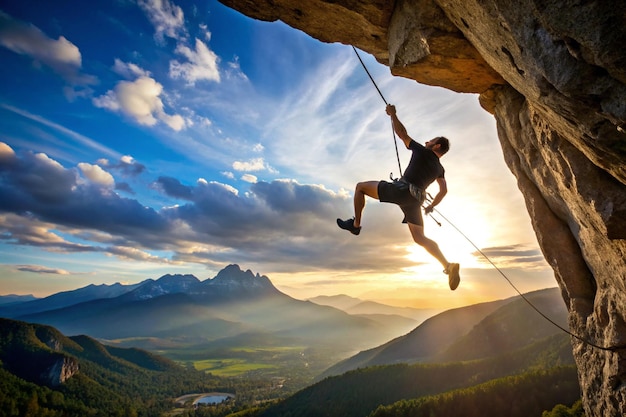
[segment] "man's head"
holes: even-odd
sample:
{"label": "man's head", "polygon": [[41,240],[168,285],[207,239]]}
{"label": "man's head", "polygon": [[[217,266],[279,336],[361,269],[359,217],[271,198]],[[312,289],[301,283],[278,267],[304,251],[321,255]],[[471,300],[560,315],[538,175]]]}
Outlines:
{"label": "man's head", "polygon": [[449,141],[446,137],[440,136],[441,137],[436,137],[426,142],[425,147],[432,150],[442,156],[447,153],[450,147]]}

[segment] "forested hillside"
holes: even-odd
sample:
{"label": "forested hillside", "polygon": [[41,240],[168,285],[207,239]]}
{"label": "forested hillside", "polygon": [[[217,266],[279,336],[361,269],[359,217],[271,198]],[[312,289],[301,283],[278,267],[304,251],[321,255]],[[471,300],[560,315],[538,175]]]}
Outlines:
{"label": "forested hillside", "polygon": [[520,375],[497,379],[469,388],[457,390],[434,396],[427,396],[412,400],[404,400],[389,406],[381,406],[369,417],[421,417],[444,416],[483,417],[518,417],[541,416],[544,411],[552,409],[555,404],[571,404],[580,398],[580,390],[578,385],[575,366],[553,368],[546,371],[533,371]]}
{"label": "forested hillside", "polygon": [[[458,389],[471,387],[497,379],[562,366],[571,368],[569,373],[560,374],[563,378],[562,388],[565,396],[573,401],[580,396],[569,339],[567,335],[559,334],[518,350],[499,356],[481,360],[443,364],[420,364],[410,365],[404,364],[369,367],[351,371],[339,376],[330,377],[299,392],[278,404],[258,413],[264,417],[310,417],[323,415],[329,417],[362,417],[368,415],[381,405],[390,405],[398,401],[439,394]],[[543,390],[554,381],[547,378],[544,385],[538,383],[534,389]],[[557,402],[548,405],[546,409],[551,409]]]}
{"label": "forested hillside", "polygon": [[[0,319],[0,416],[159,416],[163,412],[173,408],[172,398],[191,392],[233,391],[232,382],[193,370],[185,369],[168,360],[138,349],[123,349],[107,347],[86,336],[66,337],[52,327],[4,319]],[[51,366],[57,363],[75,363],[72,373],[66,371],[67,380],[57,383],[41,376],[53,373]]]}

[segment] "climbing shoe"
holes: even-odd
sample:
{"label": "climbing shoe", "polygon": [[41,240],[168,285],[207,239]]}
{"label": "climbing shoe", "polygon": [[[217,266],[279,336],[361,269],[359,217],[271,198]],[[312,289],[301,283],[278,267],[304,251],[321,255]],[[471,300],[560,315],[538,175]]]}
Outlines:
{"label": "climbing shoe", "polygon": [[459,275],[460,265],[457,263],[449,263],[447,268],[444,271],[448,276],[450,290],[455,290],[458,286],[460,282],[460,273]]}
{"label": "climbing shoe", "polygon": [[342,229],[350,231],[351,233],[358,236],[361,230],[361,227],[355,227],[354,224],[354,218],[353,218],[345,220],[337,219],[337,225]]}

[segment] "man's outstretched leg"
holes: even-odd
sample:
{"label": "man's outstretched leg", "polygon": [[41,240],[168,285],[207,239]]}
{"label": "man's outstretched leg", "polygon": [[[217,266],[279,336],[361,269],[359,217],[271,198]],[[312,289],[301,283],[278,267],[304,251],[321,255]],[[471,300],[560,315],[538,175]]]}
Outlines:
{"label": "man's outstretched leg", "polygon": [[459,275],[460,265],[457,263],[451,263],[447,261],[436,242],[428,238],[424,234],[424,227],[412,223],[408,223],[413,239],[417,244],[425,248],[427,252],[433,256],[441,263],[444,268],[444,272],[449,276],[449,286],[451,290],[455,290],[458,286],[460,282],[460,273]]}
{"label": "man's outstretched leg", "polygon": [[353,204],[354,202],[354,218],[345,220],[337,219],[337,223],[340,228],[350,231],[353,235],[358,235],[361,230],[361,219],[363,210],[365,206],[365,196],[377,199],[379,198],[378,193],[378,187],[379,181],[366,181],[357,183],[355,190]]}

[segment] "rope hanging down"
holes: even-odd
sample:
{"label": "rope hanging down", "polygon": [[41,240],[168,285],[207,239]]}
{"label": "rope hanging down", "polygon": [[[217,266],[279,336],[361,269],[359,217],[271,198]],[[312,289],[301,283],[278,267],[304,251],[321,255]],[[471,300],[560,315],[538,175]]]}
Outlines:
{"label": "rope hanging down", "polygon": [[[365,65],[358,52],[353,45],[352,48],[356,55],[363,68],[369,77],[373,85],[374,85],[385,105],[390,104],[386,100],[381,91],[378,87],[372,76],[369,71]],[[399,175],[402,176],[402,171],[399,154],[395,132],[393,125],[393,120],[391,129],[392,131],[393,139],[399,170]]]}
{"label": "rope hanging down", "polygon": [[[605,347],[594,343],[589,340],[571,332],[554,321],[541,311],[523,294],[519,290],[502,270],[465,234],[454,224],[436,209],[433,210],[449,224],[475,248],[493,267],[509,284],[525,302],[541,316],[556,327],[567,334],[590,346],[601,350],[614,352],[620,350],[626,349],[626,345],[620,346],[613,346]],[[389,105],[364,63],[355,47],[352,47],[363,68],[369,77],[372,83],[378,92],[385,105]],[[400,172],[402,176],[402,172],[395,133],[392,121],[392,130],[398,165]],[[436,223],[441,227],[441,223],[431,216]]]}

